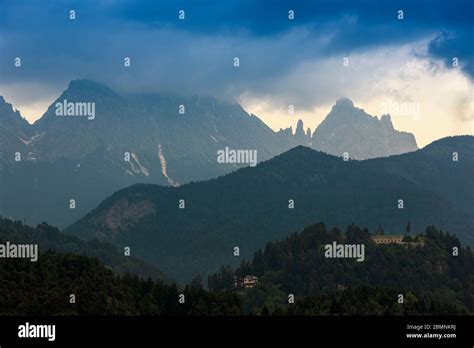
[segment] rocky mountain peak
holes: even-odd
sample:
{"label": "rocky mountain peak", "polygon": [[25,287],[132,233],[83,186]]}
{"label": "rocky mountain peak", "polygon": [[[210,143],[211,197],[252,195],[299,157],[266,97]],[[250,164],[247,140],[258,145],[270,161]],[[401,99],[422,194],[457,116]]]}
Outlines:
{"label": "rocky mountain peak", "polygon": [[18,110],[14,110],[13,106],[5,100],[3,96],[0,96],[0,122],[4,126],[10,128],[20,128],[23,130],[28,127],[28,122],[23,118],[21,114]]}
{"label": "rocky mountain peak", "polygon": [[333,108],[354,108],[354,104],[353,103],[349,98],[345,97],[340,97],[336,102]]}
{"label": "rocky mountain peak", "polygon": [[295,130],[295,135],[304,135],[304,133],[305,135],[303,122],[300,118],[297,123],[296,132]]}
{"label": "rocky mountain peak", "polygon": [[70,81],[68,86],[65,92],[91,92],[96,93],[98,92],[116,94],[110,88],[98,82],[86,79],[76,79]]}
{"label": "rocky mountain peak", "polygon": [[380,119],[380,123],[384,125],[388,128],[390,129],[394,129],[393,124],[391,118],[392,117],[388,114],[383,114]]}
{"label": "rocky mountain peak", "polygon": [[411,133],[401,132],[394,129],[390,115],[382,115],[380,120],[376,117],[368,114],[362,109],[355,107],[352,101],[347,98],[339,98],[327,116],[315,130],[311,143],[314,148],[320,151],[339,156],[347,152],[351,158],[358,159],[364,159],[388,156],[418,150],[415,137]]}

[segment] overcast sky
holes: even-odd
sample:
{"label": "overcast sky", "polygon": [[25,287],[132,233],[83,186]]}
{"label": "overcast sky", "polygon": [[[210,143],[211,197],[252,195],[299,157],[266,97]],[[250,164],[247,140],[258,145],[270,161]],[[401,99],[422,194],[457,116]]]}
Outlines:
{"label": "overcast sky", "polygon": [[[343,95],[352,99],[356,105],[377,116],[390,111],[395,128],[414,133],[420,146],[444,136],[458,134],[474,134],[474,0],[433,1],[340,1],[336,0],[320,1],[236,0],[214,1],[195,0],[145,1],[20,1],[0,0],[0,93],[31,122],[39,118],[66,87],[71,79],[86,78],[102,82],[121,92],[177,92],[183,94],[204,94],[237,101],[276,130],[296,124],[298,117],[313,130],[326,115],[336,100]],[[131,57],[131,68],[123,67],[123,57]],[[21,69],[14,66],[14,57],[22,57]],[[76,10],[76,20],[69,20],[69,10]],[[240,68],[233,67],[234,57],[240,58]],[[185,11],[185,20],[180,20],[177,14],[181,9]],[[288,10],[294,10],[295,20],[288,20]],[[295,114],[288,114],[289,104],[295,105]],[[453,57],[458,58],[458,66],[453,66]],[[403,11],[403,19],[399,19],[399,9]],[[348,58],[348,66],[343,66],[344,58]]]}

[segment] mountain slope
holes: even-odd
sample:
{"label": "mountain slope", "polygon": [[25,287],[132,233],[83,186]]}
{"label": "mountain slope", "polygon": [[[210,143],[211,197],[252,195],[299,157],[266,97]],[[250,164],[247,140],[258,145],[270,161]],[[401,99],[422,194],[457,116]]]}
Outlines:
{"label": "mountain slope", "polygon": [[[205,291],[200,284],[195,283],[180,289],[174,284],[168,285],[159,280],[145,279],[130,275],[118,276],[105,267],[97,259],[82,255],[77,255],[47,251],[41,254],[37,262],[33,263],[28,260],[8,259],[0,262],[0,315],[45,316],[138,316],[232,315],[240,314],[240,298],[231,292],[216,294]],[[183,304],[178,303],[180,294],[184,294],[187,303]],[[75,303],[70,303],[71,294],[75,295]]]}
{"label": "mountain slope", "polygon": [[31,128],[25,119],[21,117],[20,113],[18,111],[14,111],[12,105],[6,102],[0,95],[0,171],[14,162],[16,152],[21,152],[24,156],[28,156],[28,151],[26,151],[30,137],[32,132]]}
{"label": "mountain slope", "polygon": [[89,241],[83,241],[73,236],[62,234],[58,229],[44,223],[39,225],[35,228],[24,225],[21,222],[0,218],[0,242],[7,242],[18,244],[38,244],[39,252],[44,252],[51,250],[58,252],[86,255],[90,257],[96,257],[105,265],[110,269],[119,274],[130,273],[144,277],[149,277],[167,282],[170,282],[169,278],[156,268],[133,256],[125,256],[123,252],[121,253],[112,245],[108,243],[95,240]]}
{"label": "mountain slope", "polygon": [[[104,201],[94,211],[65,230],[84,238],[102,238],[119,245],[133,245],[138,255],[179,279],[188,279],[197,273],[206,274],[222,264],[235,264],[239,258],[233,255],[234,246],[240,247],[240,256],[249,256],[266,242],[280,238],[317,220],[322,220],[331,225],[345,225],[353,223],[375,229],[380,223],[387,233],[403,233],[409,220],[413,232],[420,231],[431,223],[456,234],[465,242],[473,244],[474,215],[471,208],[474,201],[474,178],[472,174],[474,159],[474,137],[464,136],[440,140],[421,150],[407,154],[363,161],[347,161],[303,147],[298,147],[252,168],[245,168],[217,179],[173,188],[154,185],[135,185],[115,193]],[[452,162],[452,152],[458,152],[460,161]],[[185,209],[178,208],[181,198],[185,201]],[[399,199],[403,199],[404,209],[398,209]],[[294,200],[294,209],[289,209],[289,200]]]}

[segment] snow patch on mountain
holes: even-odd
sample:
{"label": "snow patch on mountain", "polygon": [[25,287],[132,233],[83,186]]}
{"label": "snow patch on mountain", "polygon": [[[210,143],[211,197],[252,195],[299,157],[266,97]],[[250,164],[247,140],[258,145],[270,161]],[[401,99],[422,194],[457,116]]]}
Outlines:
{"label": "snow patch on mountain", "polygon": [[139,173],[140,172],[146,176],[149,176],[149,170],[140,163],[136,154],[135,153],[131,153],[131,156],[136,163],[138,167],[138,170],[130,160],[129,164],[130,163],[132,167],[132,169],[135,173]]}
{"label": "snow patch on mountain", "polygon": [[165,176],[168,182],[171,186],[178,186],[180,185],[167,175],[167,164],[165,156],[164,156],[161,144],[159,144],[158,147],[159,153],[158,153],[162,169],[162,173],[164,177]]}

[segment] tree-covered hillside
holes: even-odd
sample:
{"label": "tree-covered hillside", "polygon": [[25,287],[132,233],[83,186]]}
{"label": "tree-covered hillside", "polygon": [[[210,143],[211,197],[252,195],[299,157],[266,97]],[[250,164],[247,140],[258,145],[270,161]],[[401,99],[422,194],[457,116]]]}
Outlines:
{"label": "tree-covered hillside", "polygon": [[[336,228],[327,231],[322,224],[313,225],[283,241],[269,243],[263,251],[257,252],[253,260],[244,262],[236,271],[224,266],[222,271],[209,277],[209,290],[204,289],[198,276],[185,287],[127,273],[120,275],[106,267],[96,257],[42,250],[36,263],[28,259],[0,258],[0,315],[266,315],[341,315],[472,314],[474,306],[473,296],[474,292],[474,256],[468,248],[459,248],[459,256],[451,257],[448,250],[459,245],[458,239],[429,227],[422,239],[425,244],[417,246],[375,245],[368,240],[368,231],[351,225],[344,234]],[[332,241],[366,243],[367,261],[358,263],[354,260],[322,259],[322,244]],[[22,236],[26,228],[19,223],[4,221],[0,229],[4,237]],[[240,277],[247,274],[258,275],[259,281],[255,287],[247,289],[234,288],[234,276]],[[40,225],[38,234],[58,232],[49,227],[42,231]],[[288,304],[288,294],[295,294],[295,303]],[[399,294],[404,294],[404,304],[398,303]]]}
{"label": "tree-covered hillside", "polygon": [[0,218],[0,242],[4,242],[8,241],[12,243],[25,244],[38,244],[39,252],[45,252],[51,250],[65,253],[82,254],[92,257],[96,257],[105,265],[110,268],[115,272],[121,274],[130,273],[145,277],[150,277],[156,279],[160,279],[169,282],[169,278],[156,267],[148,264],[132,255],[126,257],[123,249],[120,253],[116,247],[111,244],[104,241],[93,240],[87,241],[80,240],[79,238],[61,233],[57,228],[44,223],[40,224],[35,228],[25,225],[18,221],[13,221],[8,219]]}
{"label": "tree-covered hillside", "polygon": [[[103,266],[97,259],[79,255],[50,252],[42,253],[37,263],[33,263],[28,260],[9,259],[0,261],[0,315],[165,315],[238,314],[240,310],[240,301],[238,296],[231,292],[215,294],[203,290],[199,283],[195,282],[183,289],[178,289],[176,285],[168,285],[150,278],[148,280],[127,274],[119,276]],[[179,303],[179,294],[184,294],[185,303]],[[71,303],[71,295],[74,295],[74,303]]]}
{"label": "tree-covered hillside", "polygon": [[[327,230],[324,224],[318,223],[305,228],[302,233],[295,233],[283,241],[269,242],[263,250],[258,250],[251,261],[243,261],[235,271],[228,267],[222,267],[220,272],[210,275],[208,281],[210,289],[217,291],[234,288],[234,276],[241,277],[252,275],[259,277],[258,286],[245,291],[244,308],[249,312],[275,311],[280,306],[288,307],[291,313],[326,314],[342,313],[347,314],[362,314],[367,310],[372,313],[380,314],[423,313],[447,313],[453,310],[465,313],[474,313],[474,255],[469,247],[462,248],[458,239],[431,226],[417,238],[419,243],[377,245],[373,242],[369,231],[353,225],[348,226],[344,234],[338,227]],[[359,262],[350,258],[326,258],[324,246],[335,242],[342,244],[365,244],[365,261]],[[294,294],[295,298],[302,301],[296,306],[288,306],[288,294]],[[403,294],[406,303],[410,307],[398,305],[398,294]]]}

